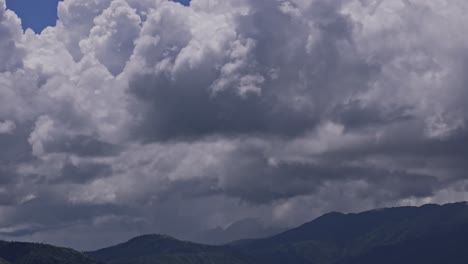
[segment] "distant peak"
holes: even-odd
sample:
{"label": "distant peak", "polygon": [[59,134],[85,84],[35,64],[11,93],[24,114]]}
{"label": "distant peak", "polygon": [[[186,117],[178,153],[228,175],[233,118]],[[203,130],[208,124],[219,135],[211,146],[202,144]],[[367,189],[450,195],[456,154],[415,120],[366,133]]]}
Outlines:
{"label": "distant peak", "polygon": [[338,216],[345,215],[345,213],[334,211],[332,212],[330,212],[323,215],[325,216]]}
{"label": "distant peak", "polygon": [[444,205],[459,205],[468,206],[468,201],[462,201],[460,202],[450,203]]}
{"label": "distant peak", "polygon": [[330,212],[323,215],[316,219],[330,218],[335,217],[339,217],[347,215],[345,213],[333,211],[334,212]]}
{"label": "distant peak", "polygon": [[154,239],[161,240],[177,240],[177,239],[171,236],[164,234],[145,234],[147,235],[143,235],[135,237],[129,240],[128,242],[131,242],[145,240],[156,240]]}

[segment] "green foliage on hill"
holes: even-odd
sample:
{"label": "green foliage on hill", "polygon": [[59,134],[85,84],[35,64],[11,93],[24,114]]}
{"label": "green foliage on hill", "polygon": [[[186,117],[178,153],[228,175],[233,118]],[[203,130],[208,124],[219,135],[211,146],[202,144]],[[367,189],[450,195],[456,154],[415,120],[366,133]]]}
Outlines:
{"label": "green foliage on hill", "polygon": [[158,235],[147,235],[132,239],[127,242],[108,248],[92,252],[85,253],[91,257],[109,264],[199,264],[212,263],[235,264],[244,264],[251,263],[248,258],[228,247],[203,245],[185,241],[181,241],[168,236]]}
{"label": "green foliage on hill", "polygon": [[96,264],[98,263],[81,253],[71,249],[56,247],[50,245],[29,243],[11,242],[0,242],[0,264]]}
{"label": "green foliage on hill", "polygon": [[1,258],[0,259],[0,264],[11,264],[5,260]]}
{"label": "green foliage on hill", "polygon": [[468,263],[468,254],[464,245],[468,244],[468,206],[465,202],[441,206],[435,205],[428,205],[420,207],[405,207],[375,210],[357,214],[347,214],[335,213],[327,214],[299,227],[267,239],[256,240],[237,245],[238,249],[255,258],[257,263],[277,264],[282,263],[309,264],[346,264],[397,263],[401,264],[428,263]]}

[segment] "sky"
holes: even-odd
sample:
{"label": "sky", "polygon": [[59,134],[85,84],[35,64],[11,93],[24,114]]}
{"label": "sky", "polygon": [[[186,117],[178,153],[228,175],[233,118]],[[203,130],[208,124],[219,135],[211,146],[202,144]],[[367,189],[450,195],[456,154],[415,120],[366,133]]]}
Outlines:
{"label": "sky", "polygon": [[7,8],[13,10],[22,20],[22,25],[25,29],[30,28],[36,32],[41,32],[44,27],[50,26],[54,26],[56,22],[57,18],[57,8],[58,0],[43,0],[39,1],[35,0],[6,0]]}
{"label": "sky", "polygon": [[[41,1],[33,0],[6,0],[7,8],[14,11],[22,21],[22,26],[24,30],[30,28],[35,32],[39,33],[45,28],[49,26],[55,26],[57,18],[57,7],[59,0],[39,0]],[[185,5],[189,5],[190,0],[181,0],[176,1]]]}
{"label": "sky", "polygon": [[[88,250],[108,246],[140,234],[163,233],[187,240],[203,230],[226,226],[244,219],[256,219],[271,228],[294,227],[330,211],[354,212],[381,207],[462,201],[468,199],[468,138],[467,19],[468,1],[458,0],[194,0],[187,6],[165,0],[66,0],[58,4],[57,24],[41,31],[44,24],[53,25],[55,14],[37,15],[45,6],[35,7],[36,1],[26,1],[7,11],[5,0],[0,1],[0,239],[42,242]],[[23,31],[22,25],[36,29]]]}

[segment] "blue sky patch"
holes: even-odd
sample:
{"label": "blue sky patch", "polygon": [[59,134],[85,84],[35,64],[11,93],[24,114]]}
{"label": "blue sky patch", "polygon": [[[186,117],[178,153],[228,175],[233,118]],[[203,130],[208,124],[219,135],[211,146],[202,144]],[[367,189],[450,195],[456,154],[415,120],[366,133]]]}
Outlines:
{"label": "blue sky patch", "polygon": [[[39,33],[48,26],[53,26],[56,24],[57,16],[57,5],[60,0],[7,0],[7,8],[13,10],[22,20],[22,25],[24,29],[30,28],[37,33]],[[190,0],[179,0],[179,2],[185,5],[189,5]]]}

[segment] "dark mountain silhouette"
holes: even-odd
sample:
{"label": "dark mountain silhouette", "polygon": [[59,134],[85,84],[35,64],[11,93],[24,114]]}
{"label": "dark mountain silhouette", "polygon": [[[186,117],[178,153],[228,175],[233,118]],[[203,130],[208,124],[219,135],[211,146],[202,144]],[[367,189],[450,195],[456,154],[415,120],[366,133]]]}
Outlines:
{"label": "dark mountain silhouette", "polygon": [[138,237],[112,247],[85,253],[88,257],[73,250],[40,244],[0,242],[0,264],[97,264],[94,260],[109,264],[272,264],[288,263],[299,264],[420,264],[464,264],[468,263],[468,203],[455,203],[444,205],[427,205],[419,207],[402,207],[374,210],[355,214],[329,213],[299,227],[268,238],[241,240],[226,246],[211,246],[178,240],[165,235],[147,235]]}
{"label": "dark mountain silhouette", "polygon": [[86,252],[87,255],[97,260],[110,264],[176,264],[180,263],[189,264],[218,263],[229,264],[246,264],[252,262],[241,253],[231,248],[223,246],[211,246],[178,240],[169,236],[161,235],[145,235],[130,240],[124,243],[111,247],[92,252]]}
{"label": "dark mountain silhouette", "polygon": [[81,253],[71,249],[51,246],[50,245],[30,243],[10,242],[6,242],[0,241],[0,264],[99,264]]}
{"label": "dark mountain silhouette", "polygon": [[246,253],[255,258],[257,263],[331,264],[403,263],[468,263],[468,252],[464,245],[468,245],[468,203],[457,203],[442,206],[436,205],[427,205],[420,207],[404,207],[374,210],[357,214],[329,213],[299,227],[266,239],[247,241],[236,245],[239,250]]}

